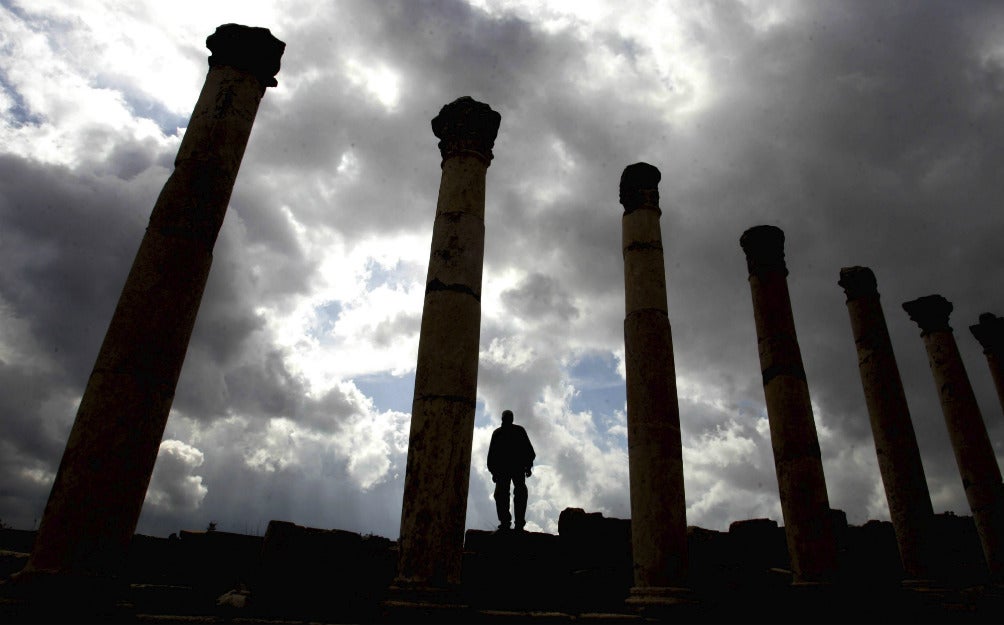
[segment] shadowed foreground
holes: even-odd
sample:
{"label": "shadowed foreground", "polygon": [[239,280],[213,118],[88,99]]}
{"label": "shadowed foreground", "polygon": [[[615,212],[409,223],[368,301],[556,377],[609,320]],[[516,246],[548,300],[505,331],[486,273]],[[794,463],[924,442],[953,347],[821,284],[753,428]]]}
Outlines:
{"label": "shadowed foreground", "polygon": [[272,520],[264,537],[219,532],[183,532],[168,539],[135,535],[123,584],[109,603],[94,605],[76,588],[47,589],[48,596],[32,596],[8,581],[25,563],[35,532],[8,530],[0,532],[0,574],[5,579],[1,613],[3,622],[235,623],[584,622],[961,622],[968,623],[999,622],[1003,603],[985,585],[986,567],[971,518],[939,514],[940,567],[945,573],[944,590],[924,592],[905,590],[891,523],[871,521],[862,526],[847,526],[842,513],[833,511],[834,528],[838,537],[840,574],[832,588],[792,585],[783,529],[769,519],[734,522],[727,533],[688,527],[693,603],[640,611],[624,605],[632,584],[630,522],[570,508],[559,516],[559,534],[467,530],[464,550],[462,583],[453,595],[424,595],[394,591],[393,584],[398,558],[397,543],[382,537],[306,527]]}

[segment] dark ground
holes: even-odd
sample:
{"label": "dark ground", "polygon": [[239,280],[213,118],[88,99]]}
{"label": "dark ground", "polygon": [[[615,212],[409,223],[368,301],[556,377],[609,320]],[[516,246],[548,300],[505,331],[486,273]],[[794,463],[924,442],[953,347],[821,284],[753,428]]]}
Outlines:
{"label": "dark ground", "polygon": [[691,601],[668,608],[639,610],[626,605],[632,583],[630,522],[567,508],[559,518],[559,534],[466,532],[462,585],[449,595],[409,594],[393,587],[397,556],[396,542],[383,537],[304,527],[272,520],[264,537],[220,532],[182,532],[167,539],[136,535],[124,573],[105,600],[92,605],[95,594],[74,583],[27,596],[9,577],[24,566],[35,532],[0,529],[0,579],[4,580],[0,611],[2,622],[231,623],[576,623],[677,622],[726,623],[770,622],[775,623],[1004,623],[1004,600],[986,584],[986,567],[971,518],[939,514],[941,590],[936,592],[905,591],[891,523],[871,521],[862,526],[848,526],[841,512],[834,511],[841,567],[834,585],[824,588],[792,586],[783,529],[765,518],[733,523],[728,532],[688,528]]}

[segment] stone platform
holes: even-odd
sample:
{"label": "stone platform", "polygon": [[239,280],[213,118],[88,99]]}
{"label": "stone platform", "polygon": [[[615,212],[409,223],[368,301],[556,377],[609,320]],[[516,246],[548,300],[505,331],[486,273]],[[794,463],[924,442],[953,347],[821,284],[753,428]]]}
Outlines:
{"label": "stone platform", "polygon": [[398,545],[387,538],[306,527],[274,520],[263,537],[217,532],[183,532],[169,540],[137,535],[132,546],[128,569],[114,599],[103,607],[87,609],[87,599],[68,586],[30,602],[8,579],[25,561],[31,546],[31,532],[0,531],[0,597],[0,623],[92,622],[131,623],[625,623],[674,622],[727,623],[771,622],[996,623],[1004,612],[1001,595],[979,582],[979,543],[969,517],[939,516],[945,550],[942,567],[956,582],[942,591],[919,592],[905,589],[889,522],[850,526],[835,512],[842,567],[842,576],[832,587],[793,586],[787,566],[783,529],[769,519],[735,522],[728,532],[688,527],[692,605],[663,609],[625,604],[633,582],[629,521],[567,508],[559,518],[559,534],[467,531],[464,550],[463,583],[447,595],[434,596],[394,591]]}

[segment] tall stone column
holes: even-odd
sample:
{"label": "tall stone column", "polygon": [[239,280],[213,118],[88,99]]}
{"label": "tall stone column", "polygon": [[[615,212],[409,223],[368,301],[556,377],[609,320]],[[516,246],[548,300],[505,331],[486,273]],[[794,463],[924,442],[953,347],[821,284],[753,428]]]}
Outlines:
{"label": "tall stone column", "polygon": [[487,105],[464,96],[443,107],[431,124],[442,155],[442,175],[434,224],[418,354],[399,543],[398,588],[454,589],[460,580],[474,425],[478,367],[484,237],[485,181],[501,116]]}
{"label": "tall stone column", "polygon": [[38,531],[34,549],[21,578],[55,576],[99,579],[114,576],[120,571],[135,531],[210,268],[215,241],[221,226],[258,107],[267,87],[273,86],[285,45],[265,29],[229,24],[220,27],[205,42],[211,52],[208,74],[177,155],[175,167],[156,202],[82,398]]}
{"label": "tall stone column", "polygon": [[907,585],[922,587],[932,587],[935,570],[932,550],[938,539],[933,534],[934,514],[915,433],[879,297],[874,273],[868,267],[847,267],[840,270],[839,284],[845,291],[853,336],[856,344],[861,378],[879,465]]}
{"label": "tall stone column", "polygon": [[998,584],[1004,582],[1004,484],[985,425],[949,323],[949,316],[953,308],[952,304],[942,296],[936,294],[923,297],[904,303],[903,308],[920,327],[949,435],[967,498],[981,542],[992,580]]}
{"label": "tall stone column", "polygon": [[747,259],[765,396],[785,531],[795,584],[831,582],[836,568],[835,541],[819,445],[814,423],[807,383],[795,329],[786,278],[787,272],[784,257],[784,233],[778,227],[763,225],[747,229],[739,240]]}
{"label": "tall stone column", "polygon": [[1004,375],[1001,368],[1001,357],[1004,353],[1004,319],[991,313],[982,313],[979,318],[979,324],[970,326],[972,333],[982,346],[990,369],[999,400],[1004,408]]}
{"label": "tall stone column", "polygon": [[620,180],[620,202],[624,209],[622,220],[622,247],[624,262],[626,314],[624,324],[632,548],[634,567],[634,584],[629,601],[643,605],[674,603],[686,597],[688,553],[681,434],[672,339],[668,314],[664,259],[661,234],[658,186],[661,176],[658,168],[646,163],[637,163],[626,167]]}

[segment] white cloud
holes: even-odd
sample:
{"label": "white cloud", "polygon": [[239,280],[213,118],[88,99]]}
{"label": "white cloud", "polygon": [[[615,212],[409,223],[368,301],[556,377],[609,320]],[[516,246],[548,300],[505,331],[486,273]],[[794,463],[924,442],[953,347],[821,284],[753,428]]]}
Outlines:
{"label": "white cloud", "polygon": [[204,462],[204,455],[200,450],[179,440],[167,439],[161,443],[155,468],[146,496],[145,503],[150,506],[172,512],[183,511],[197,510],[208,493],[201,476],[193,474]]}
{"label": "white cloud", "polygon": [[[942,5],[878,4],[858,13],[827,3],[758,2],[713,4],[480,2],[392,3],[71,3],[39,0],[0,7],[0,336],[0,403],[4,470],[22,494],[0,515],[29,520],[40,511],[76,407],[129,264],[207,71],[205,38],[224,22],[266,26],[287,44],[277,87],[265,93],[220,239],[152,486],[141,527],[161,529],[284,515],[295,522],[396,534],[409,426],[407,376],[414,368],[441,158],[428,122],[445,102],[469,93],[504,116],[487,180],[478,416],[468,515],[472,528],[495,526],[490,483],[482,466],[492,425],[507,406],[530,431],[541,459],[530,484],[530,527],[553,531],[563,506],[628,516],[624,407],[611,390],[623,384],[623,268],[617,184],[623,166],[643,159],[660,167],[665,255],[679,388],[690,522],[720,529],[749,516],[780,516],[739,233],[758,222],[779,224],[788,233],[789,279],[832,501],[855,519],[883,514],[882,496],[835,273],[849,263],[875,266],[937,509],[968,510],[917,334],[896,306],[931,289],[951,289],[959,341],[982,406],[997,406],[982,356],[963,330],[983,310],[1004,309],[991,216],[997,205],[1000,89],[994,10],[965,17]],[[397,381],[393,411],[366,393],[366,378]],[[577,362],[609,356],[592,379],[577,379]],[[938,55],[904,55],[936,38]],[[1002,425],[987,418],[995,441]]]}

